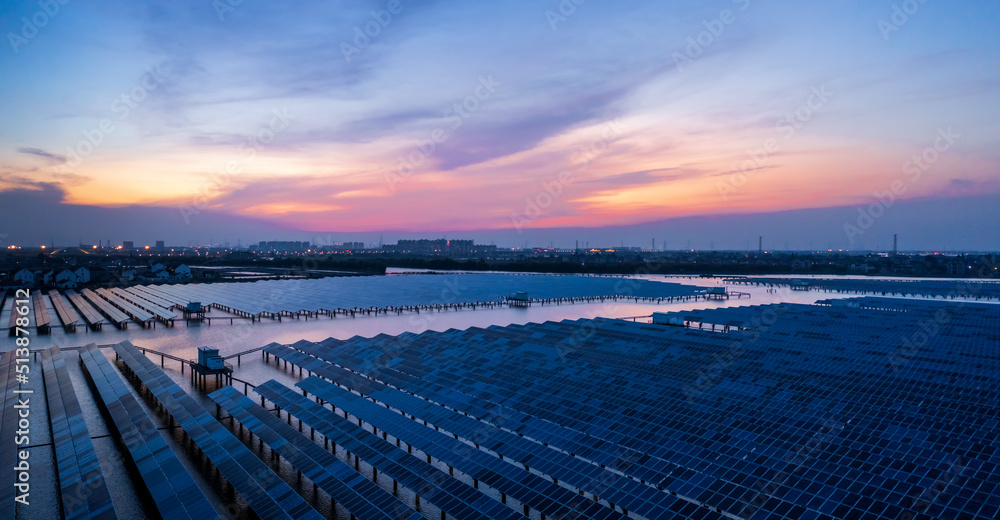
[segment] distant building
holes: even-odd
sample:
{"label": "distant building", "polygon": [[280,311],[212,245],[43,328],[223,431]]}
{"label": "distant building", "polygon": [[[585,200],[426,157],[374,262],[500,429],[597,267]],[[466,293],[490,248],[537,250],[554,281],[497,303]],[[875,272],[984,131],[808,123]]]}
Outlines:
{"label": "distant building", "polygon": [[162,240],[158,240],[156,241],[155,242],[155,248],[160,250],[165,249],[165,242]]}
{"label": "distant building", "polygon": [[35,273],[27,269],[22,269],[15,273],[13,277],[14,281],[19,283],[23,285],[33,286],[35,283]]}
{"label": "distant building", "polygon": [[173,278],[178,279],[192,279],[192,274],[191,270],[186,264],[181,264],[174,269],[173,274]]}
{"label": "distant building", "polygon": [[76,272],[66,269],[56,275],[55,283],[57,288],[62,289],[75,289],[79,284]]}
{"label": "distant building", "polygon": [[81,267],[75,270],[76,281],[81,284],[89,283],[91,279],[90,271],[87,268]]}
{"label": "distant building", "polygon": [[134,249],[134,242],[132,241],[123,241],[122,246],[123,249],[129,250]]}
{"label": "distant building", "polygon": [[310,242],[306,241],[263,241],[258,244],[257,250],[261,252],[277,252],[281,253],[298,252],[303,252],[310,249]]}
{"label": "distant building", "polygon": [[417,240],[399,240],[393,250],[398,253],[403,253],[429,255],[464,256],[486,253],[496,253],[496,246],[490,245],[476,245],[473,240],[456,240],[438,239],[434,240],[422,239]]}

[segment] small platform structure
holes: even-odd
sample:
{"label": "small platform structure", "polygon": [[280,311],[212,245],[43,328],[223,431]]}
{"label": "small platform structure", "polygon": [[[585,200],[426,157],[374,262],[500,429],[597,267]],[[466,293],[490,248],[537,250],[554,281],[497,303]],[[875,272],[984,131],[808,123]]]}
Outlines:
{"label": "small platform structure", "polygon": [[790,289],[796,291],[810,291],[812,288],[812,284],[809,280],[799,279],[792,279],[790,285]]}
{"label": "small platform structure", "polygon": [[515,307],[529,307],[531,304],[531,300],[527,292],[523,291],[518,291],[507,297],[506,296],[506,300],[510,306]]}
{"label": "small platform structure", "polygon": [[188,302],[183,309],[183,318],[188,321],[205,321],[205,310],[200,302]]}
{"label": "small platform structure", "polygon": [[198,358],[197,363],[191,364],[191,379],[193,385],[203,390],[207,390],[207,381],[210,376],[214,376],[217,388],[223,385],[232,383],[232,378],[233,368],[231,364],[225,363],[224,359],[220,356],[217,348],[203,346],[198,348]]}

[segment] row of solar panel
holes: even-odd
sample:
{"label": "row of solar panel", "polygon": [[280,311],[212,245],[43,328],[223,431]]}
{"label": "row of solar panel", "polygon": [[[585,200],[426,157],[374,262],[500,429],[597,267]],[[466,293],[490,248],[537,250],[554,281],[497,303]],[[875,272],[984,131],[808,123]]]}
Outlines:
{"label": "row of solar panel", "polygon": [[56,470],[58,475],[60,500],[64,517],[68,519],[116,519],[114,509],[92,441],[63,358],[58,346],[42,351],[41,362],[49,420],[49,426],[55,451]]}
{"label": "row of solar panel", "polygon": [[[978,429],[967,433],[964,429],[973,426],[969,420],[954,424],[954,411],[959,409],[981,418],[990,397],[986,398],[978,408],[961,407],[965,396],[977,393],[976,388],[965,388],[967,381],[954,381],[939,389],[952,389],[957,397],[950,399],[941,399],[937,390],[931,395],[923,394],[919,385],[922,374],[905,372],[900,376],[890,372],[876,384],[860,386],[845,378],[870,378],[878,371],[866,366],[862,371],[841,369],[850,360],[855,361],[857,346],[849,342],[837,342],[833,333],[848,326],[863,326],[866,334],[890,329],[892,334],[880,334],[888,341],[872,342],[883,346],[872,356],[881,358],[882,372],[886,373],[886,356],[904,333],[912,333],[920,318],[914,315],[902,322],[895,322],[887,316],[862,313],[841,314],[832,318],[823,308],[803,306],[791,310],[766,332],[768,338],[752,341],[749,334],[741,334],[739,356],[728,362],[736,373],[743,371],[735,381],[725,378],[719,381],[708,380],[710,385],[694,385],[695,393],[716,395],[741,403],[721,409],[709,405],[700,410],[687,405],[677,387],[692,381],[678,378],[680,374],[661,371],[638,371],[640,381],[647,387],[637,386],[622,398],[609,400],[599,393],[587,392],[586,386],[552,376],[551,367],[543,366],[541,370],[532,370],[533,365],[522,363],[526,348],[510,349],[507,345],[525,346],[534,344],[531,349],[537,351],[539,345],[559,345],[557,338],[565,339],[573,329],[580,330],[584,324],[571,322],[565,327],[549,324],[524,326],[527,333],[514,333],[520,327],[505,327],[502,340],[484,344],[481,338],[497,334],[498,329],[482,329],[440,334],[432,333],[395,339],[406,348],[388,349],[395,357],[387,359],[385,342],[393,338],[351,339],[337,354],[339,364],[350,354],[369,360],[383,358],[380,364],[411,371],[411,375],[451,388],[459,387],[464,391],[513,408],[532,410],[531,406],[547,395],[551,404],[537,407],[534,412],[588,432],[600,432],[601,439],[616,441],[616,432],[633,432],[629,437],[619,438],[617,443],[629,438],[641,441],[641,434],[670,425],[676,430],[684,429],[694,416],[711,417],[721,412],[732,413],[731,409],[743,410],[740,424],[757,438],[765,441],[772,430],[782,437],[767,441],[778,446],[802,446],[819,431],[816,427],[823,417],[852,416],[868,419],[872,416],[896,417],[895,422],[930,431],[937,429],[938,443],[916,453],[912,447],[887,453],[889,460],[917,456],[920,463],[907,473],[905,480],[898,473],[885,477],[872,472],[880,471],[874,465],[851,482],[874,482],[876,477],[886,478],[881,485],[890,487],[897,496],[890,498],[892,503],[873,504],[867,510],[905,506],[914,493],[919,494],[922,485],[932,484],[935,472],[940,472],[944,455],[966,439],[978,440],[973,446],[990,446],[988,432]],[[588,328],[597,328],[593,338],[566,353],[560,372],[575,372],[570,378],[586,382],[621,377],[621,372],[596,370],[589,373],[579,373],[582,358],[589,365],[619,367],[661,364],[648,356],[659,351],[691,353],[695,359],[680,372],[695,372],[699,364],[704,370],[706,361],[716,365],[726,365],[727,360],[712,361],[711,355],[725,354],[733,339],[683,329],[668,331],[661,327],[608,322],[597,327],[588,324]],[[961,349],[963,354],[977,356],[957,367],[948,351],[931,352],[930,360],[944,366],[936,366],[959,376],[970,373],[979,377],[987,377],[990,370],[995,374],[995,357],[984,357],[986,339],[962,338],[963,332],[982,327],[982,322],[971,321],[943,329],[937,337],[959,341],[948,344],[948,348]],[[821,388],[804,388],[796,391],[808,398],[775,417],[775,410],[768,407],[753,408],[753,402],[763,397],[786,402],[796,394],[784,390],[767,394],[746,395],[747,390],[761,388],[760,383],[752,384],[753,379],[767,379],[766,384],[773,385],[790,377],[798,378],[800,373],[823,377]],[[656,440],[662,445],[679,447],[677,452],[664,452],[663,457],[672,461],[690,460],[692,464],[703,465],[713,459],[726,459],[716,451],[720,447],[709,444],[701,448],[691,441],[709,432],[703,428],[689,435],[673,435]],[[652,406],[647,413],[648,417],[667,417],[669,421],[659,421],[659,427],[649,418],[636,422],[636,427],[624,431],[621,424],[628,425],[634,414],[612,416],[605,423],[615,426],[614,431],[606,429],[602,433],[593,423],[608,415],[608,410],[630,409],[630,404],[647,398],[644,393],[661,393],[665,391],[674,394],[675,399],[666,399],[665,406]],[[821,453],[812,459],[812,465],[833,464],[830,468],[852,465],[854,459],[843,455],[860,449],[835,437],[824,440],[836,457]],[[969,464],[968,477],[972,487],[995,486],[995,454],[979,449],[976,455],[990,462],[974,470]],[[746,480],[745,485],[752,487],[760,482],[760,475],[779,473],[789,448],[772,449],[764,460],[772,461],[749,472],[758,480]],[[772,352],[777,345],[787,343],[778,333],[808,329],[814,326],[832,331],[829,335],[795,340],[797,344],[782,347],[788,353],[776,356]],[[910,403],[934,397],[935,411],[924,412],[924,416],[914,416],[918,410],[887,410],[883,409],[904,395]],[[800,505],[814,503],[817,496],[807,493],[810,479],[801,477],[801,489],[782,490],[784,494],[804,493],[805,498],[795,500]],[[791,424],[794,417],[794,423],[813,422],[810,428],[797,427],[794,437],[789,435],[782,426]],[[566,412],[559,412],[557,399],[551,396],[576,396],[576,402],[563,405]],[[714,470],[716,474],[728,474],[726,467],[735,464],[732,456]],[[716,432],[726,430],[731,421],[721,423],[715,418],[710,424]],[[799,361],[804,354],[813,357],[808,370],[802,370]],[[534,389],[536,380],[563,384],[558,386],[548,385],[544,390]],[[581,414],[581,401],[597,404]],[[432,354],[418,360],[422,348],[432,350]],[[833,355],[838,349],[850,351],[849,357]],[[656,384],[664,375],[670,376],[668,385]],[[491,377],[485,380],[472,375],[489,372]],[[771,374],[760,372],[762,360]],[[843,422],[855,431],[855,420]],[[679,357],[675,355],[669,364],[677,366]],[[617,342],[625,341],[620,348],[608,348]],[[489,354],[479,356],[467,355],[469,351]],[[689,413],[671,413],[679,408],[687,409]],[[929,361],[909,360],[910,364],[917,365]],[[993,362],[991,366],[974,368],[984,362]],[[751,375],[744,372],[747,366],[757,373]],[[852,406],[853,401],[865,402],[865,406]],[[966,505],[964,511],[974,510],[977,505]],[[634,385],[638,384],[635,374],[629,373]],[[508,366],[506,371],[495,373],[502,365]],[[464,361],[459,370],[455,366],[458,359]],[[755,431],[748,429],[756,424],[763,424]],[[451,344],[442,340],[449,336],[454,340]],[[365,363],[358,363],[353,369],[364,368]],[[886,382],[896,384],[897,388],[887,387]],[[660,395],[651,401],[665,401]],[[831,463],[828,459],[834,458],[843,462]],[[424,343],[413,338],[427,337]],[[782,362],[779,358],[784,358],[795,363]],[[505,383],[502,388],[496,388],[498,382]],[[622,357],[629,361],[627,365],[622,363]],[[738,455],[750,450],[737,450]],[[837,357],[843,360],[832,364]],[[601,349],[609,351],[601,356]],[[939,425],[937,421],[950,421]],[[556,414],[548,415],[555,408]],[[465,352],[464,360],[459,354]]]}
{"label": "row of solar panel", "polygon": [[860,279],[845,278],[841,279],[817,278],[799,279],[767,277],[729,278],[722,280],[728,284],[756,284],[786,286],[812,287],[829,291],[839,291],[907,295],[917,295],[951,297],[969,297],[995,299],[1000,297],[1000,283],[986,280],[906,280]]}
{"label": "row of solar panel", "polygon": [[[685,297],[701,293],[703,288],[659,281],[599,277],[489,274],[463,274],[460,278],[395,276],[354,278],[350,277],[303,280],[262,281],[234,284],[199,284],[140,286],[141,290],[151,292],[178,305],[191,301],[212,302],[252,315],[303,310],[309,311],[391,306],[494,301],[515,291],[526,291],[531,298],[595,297],[617,295],[654,298]],[[442,299],[442,290],[450,287],[447,298]]]}
{"label": "row of solar panel", "polygon": [[393,408],[432,424],[464,439],[473,439],[484,448],[531,467],[582,490],[628,510],[632,510],[648,518],[654,518],[668,510],[680,499],[664,493],[660,493],[654,488],[545,446],[465,416],[344,370],[284,347],[270,347],[268,353],[289,360],[308,369],[317,374]]}
{"label": "row of solar panel", "polygon": [[318,519],[323,517],[239,440],[223,427],[220,423],[158,367],[129,342],[123,342],[114,346],[114,350],[132,373],[136,376],[155,398],[180,425],[193,441],[259,517],[273,519],[313,518]]}
{"label": "row of solar panel", "polygon": [[109,424],[127,450],[128,454],[157,510],[163,518],[209,518],[217,513],[190,473],[185,469],[163,434],[137,398],[131,392],[116,370],[94,344],[80,350],[81,363],[88,380],[95,390],[94,395],[109,420]]}

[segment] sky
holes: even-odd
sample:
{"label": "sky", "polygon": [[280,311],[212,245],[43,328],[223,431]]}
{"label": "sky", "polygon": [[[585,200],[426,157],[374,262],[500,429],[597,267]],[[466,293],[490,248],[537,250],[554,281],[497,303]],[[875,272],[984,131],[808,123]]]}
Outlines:
{"label": "sky", "polygon": [[[1000,152],[1000,5],[989,1],[887,0],[822,2],[737,0],[659,2],[579,0],[472,2],[402,0],[276,3],[256,0],[146,1],[5,1],[0,12],[0,241],[47,242],[146,241],[168,236],[174,243],[321,236],[334,241],[363,237],[462,236],[509,245],[572,245],[572,240],[698,242],[704,247],[739,247],[762,233],[783,242],[858,248],[884,246],[892,232],[902,232],[921,245],[999,250]],[[735,236],[733,222],[748,228]]]}

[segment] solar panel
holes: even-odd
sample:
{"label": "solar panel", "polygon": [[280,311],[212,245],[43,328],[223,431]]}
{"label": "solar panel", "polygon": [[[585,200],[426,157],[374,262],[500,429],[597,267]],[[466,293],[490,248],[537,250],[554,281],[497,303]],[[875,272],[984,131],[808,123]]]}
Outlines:
{"label": "solar panel", "polygon": [[218,308],[246,316],[266,316],[293,315],[299,311],[312,312],[369,312],[373,309],[395,308],[399,309],[417,306],[438,306],[442,308],[458,304],[498,304],[513,291],[524,291],[536,302],[556,303],[570,299],[591,299],[597,301],[624,298],[636,298],[655,301],[670,301],[703,297],[706,288],[642,279],[562,275],[521,275],[487,273],[483,274],[464,274],[460,277],[434,276],[334,277],[310,280],[272,280],[247,283],[228,283],[137,286],[136,290],[152,292],[177,303],[190,301],[211,302]]}
{"label": "solar panel", "polygon": [[72,290],[67,290],[65,295],[69,298],[73,305],[80,313],[89,326],[96,329],[100,328],[105,320],[97,310],[81,295]]}
{"label": "solar panel", "polygon": [[[308,365],[313,372],[383,404],[429,423],[463,439],[472,440],[489,450],[526,465],[601,498],[648,518],[654,518],[670,510],[678,499],[665,493],[647,493],[653,484],[643,484],[539,443],[524,438],[491,425],[463,415],[371,380],[312,358]],[[301,361],[308,356],[292,351],[283,354]],[[280,356],[273,347],[269,353]]]}
{"label": "solar panel", "polygon": [[143,309],[124,298],[115,292],[102,288],[98,288],[95,292],[102,298],[116,308],[123,312],[138,323],[146,325],[155,318],[154,314]]}
{"label": "solar panel", "polygon": [[184,430],[260,518],[321,519],[321,515],[313,508],[240,441],[221,425],[208,412],[133,345],[126,341],[113,346],[115,351],[134,374]]}
{"label": "solar panel", "polygon": [[306,476],[357,517],[369,520],[406,518],[410,520],[419,520],[422,516],[408,507],[376,484],[368,480],[330,453],[266,410],[262,408],[230,385],[209,395],[212,399]]}
{"label": "solar panel", "polygon": [[40,334],[47,333],[50,327],[51,320],[44,302],[42,293],[37,291],[32,294],[32,300],[34,312],[34,319],[32,322]]}
{"label": "solar panel", "polygon": [[41,352],[41,360],[46,399],[60,491],[60,500],[64,517],[68,519],[112,519],[117,518],[92,441],[63,358],[58,347],[52,347]]}
{"label": "solar panel", "polygon": [[51,290],[48,294],[59,319],[67,332],[75,332],[76,326],[79,320],[78,316],[73,311],[68,301],[56,290]]}
{"label": "solar panel", "polygon": [[916,295],[948,298],[963,297],[994,299],[1000,299],[1000,282],[976,279],[960,280],[899,280],[844,278],[833,279],[815,278],[800,279],[768,277],[754,277],[752,278],[727,278],[722,281],[727,284],[758,285],[794,285],[827,291],[871,293],[875,294],[909,296]]}
{"label": "solar panel", "polygon": [[118,296],[152,314],[161,321],[166,322],[171,322],[177,318],[176,313],[171,310],[173,304],[160,300],[160,304],[155,297],[131,288],[126,288],[122,289],[112,288],[111,291]]}
{"label": "solar panel", "polygon": [[84,372],[95,391],[95,398],[108,418],[112,429],[125,446],[129,456],[157,510],[163,518],[211,518],[217,513],[190,473],[184,467],[146,410],[131,392],[116,370],[95,344],[80,349],[80,354]]}
{"label": "solar panel", "polygon": [[[563,463],[569,456],[595,467],[605,466],[657,494],[676,494],[682,506],[704,504],[703,511],[747,518],[829,518],[894,517],[921,512],[938,517],[994,518],[997,512],[996,436],[1000,381],[998,305],[932,301],[909,304],[869,300],[864,309],[786,304],[700,310],[696,317],[705,323],[745,327],[713,331],[603,319],[581,320],[335,340],[268,346],[265,351],[359,392],[406,415],[310,377],[299,386],[369,422],[404,432],[403,424],[423,435],[423,419],[450,435],[480,438],[480,445],[504,453],[567,485],[577,463]],[[563,454],[547,456],[553,448]]]}
{"label": "solar panel", "polygon": [[[451,436],[422,426],[412,420],[313,376],[300,382],[297,386],[350,413],[362,418],[380,430],[385,431],[418,449],[454,467],[458,470],[506,494],[547,515],[571,515],[584,518],[625,518],[622,514],[524,469],[455,439]],[[257,388],[257,392],[269,399],[278,399],[281,391],[272,380]],[[289,405],[288,401],[274,401]]]}
{"label": "solar panel", "polygon": [[91,304],[98,308],[108,319],[112,323],[119,328],[125,328],[129,320],[128,316],[116,307],[104,299],[95,292],[89,289],[83,289],[80,294]]}

